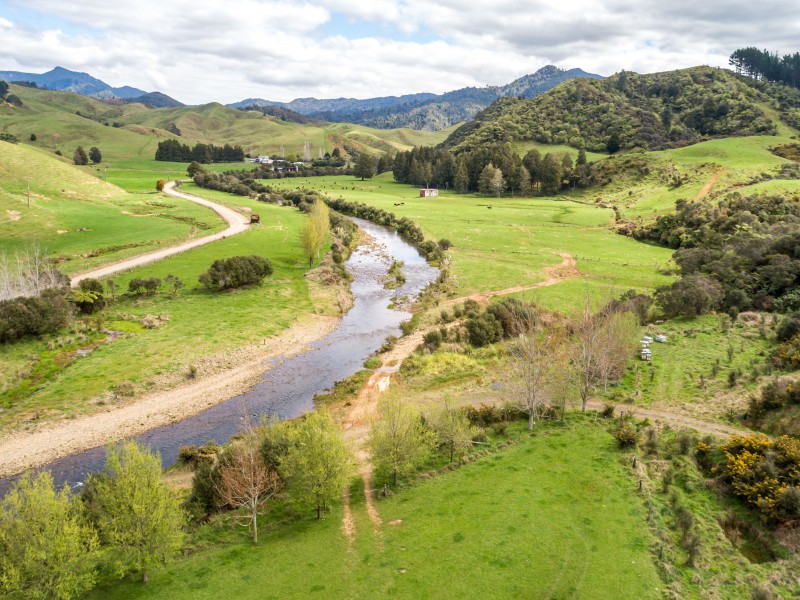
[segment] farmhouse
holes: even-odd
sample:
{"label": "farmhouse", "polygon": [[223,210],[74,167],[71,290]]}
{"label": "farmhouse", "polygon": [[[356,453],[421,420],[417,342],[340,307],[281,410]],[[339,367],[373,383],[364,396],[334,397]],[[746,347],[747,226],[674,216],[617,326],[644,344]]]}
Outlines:
{"label": "farmhouse", "polygon": [[428,188],[420,188],[419,198],[420,197],[438,197],[438,189]]}

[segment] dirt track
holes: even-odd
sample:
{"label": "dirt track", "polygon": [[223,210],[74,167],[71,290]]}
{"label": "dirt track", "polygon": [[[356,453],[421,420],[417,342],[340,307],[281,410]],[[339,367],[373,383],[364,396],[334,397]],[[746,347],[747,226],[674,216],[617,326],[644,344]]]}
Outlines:
{"label": "dirt track", "polygon": [[190,201],[212,209],[228,223],[228,227],[224,230],[215,234],[191,240],[172,246],[99,267],[76,275],[71,280],[71,285],[76,286],[81,280],[89,278],[99,278],[154,262],[221,239],[244,232],[249,229],[249,218],[229,208],[211,201],[174,190],[176,181],[166,183],[163,191],[170,196]]}

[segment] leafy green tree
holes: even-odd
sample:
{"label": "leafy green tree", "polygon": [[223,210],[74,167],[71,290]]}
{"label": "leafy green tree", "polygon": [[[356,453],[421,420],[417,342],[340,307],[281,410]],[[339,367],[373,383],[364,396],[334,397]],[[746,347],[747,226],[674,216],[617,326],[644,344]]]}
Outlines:
{"label": "leafy green tree", "polygon": [[30,136],[30,140],[31,142],[35,142],[37,139],[37,137],[35,133],[31,133]]}
{"label": "leafy green tree", "polygon": [[97,164],[102,162],[102,155],[99,149],[94,146],[90,148],[89,157],[93,164]]}
{"label": "leafy green tree", "polygon": [[354,175],[361,178],[362,181],[366,179],[371,179],[375,173],[375,167],[373,163],[372,158],[367,152],[361,152],[358,157],[354,170]]}
{"label": "leafy green tree", "polygon": [[523,166],[520,169],[519,185],[520,195],[523,196],[530,196],[532,189],[532,181],[531,176],[528,170]]}
{"label": "leafy green tree", "polygon": [[547,153],[541,161],[540,170],[541,191],[545,194],[555,194],[561,189],[562,175],[562,168],[561,164],[554,155]]}
{"label": "leafy green tree", "polygon": [[73,157],[73,163],[80,166],[87,165],[89,161],[88,157],[85,151],[82,146],[78,146],[74,152]]}
{"label": "leafy green tree", "polygon": [[300,232],[301,244],[303,246],[304,252],[309,261],[309,269],[313,266],[314,259],[318,257],[321,250],[325,243],[330,225],[330,215],[328,205],[316,199],[306,221],[301,228]]}
{"label": "leafy green tree", "polygon": [[613,154],[619,151],[621,147],[620,142],[619,135],[616,133],[612,133],[608,140],[606,145],[606,149],[609,154]]}
{"label": "leafy green tree", "polygon": [[472,446],[473,438],[480,433],[479,429],[471,424],[464,411],[452,406],[450,402],[446,400],[427,420],[435,433],[438,444],[449,457],[450,462],[467,453]]}
{"label": "leafy green tree", "polygon": [[396,486],[398,477],[411,472],[429,456],[435,438],[429,430],[425,428],[419,416],[406,404],[398,396],[381,399],[378,404],[379,419],[373,423],[369,441],[373,464],[377,470],[391,476],[392,484]]}
{"label": "leafy green tree", "polygon": [[143,581],[147,581],[148,569],[163,564],[180,553],[184,538],[182,529],[185,519],[179,498],[168,489],[162,480],[161,458],[138,445],[134,440],[121,446],[113,446],[108,449],[105,472],[93,478],[91,487],[93,491],[92,515],[102,541],[111,549],[111,561],[114,569],[120,576],[132,572],[140,573]]}
{"label": "leafy green tree", "polygon": [[0,80],[0,100],[4,100],[5,99],[9,89],[9,86],[7,82]]}
{"label": "leafy green tree", "polygon": [[280,472],[287,485],[291,496],[298,505],[316,510],[317,518],[321,519],[322,513],[332,501],[339,497],[350,473],[350,456],[342,434],[327,411],[318,410],[308,415],[289,432],[290,445],[280,463]]}
{"label": "leafy green tree", "polygon": [[585,150],[586,149],[580,148],[578,154],[578,156],[576,162],[576,166],[581,166],[587,164],[587,158]]}
{"label": "leafy green tree", "polygon": [[29,472],[21,477],[0,503],[0,592],[15,597],[68,600],[82,595],[93,588],[97,579],[95,564],[99,543],[96,531],[84,520],[79,502],[73,500],[66,485],[60,492],[55,490],[51,473],[44,471],[34,475]]}
{"label": "leafy green tree", "polygon": [[[494,195],[500,195],[504,186],[504,182],[502,172],[498,169],[490,162],[484,168],[481,172],[478,182],[478,190],[480,194],[485,196]],[[498,189],[501,191],[498,193]]]}

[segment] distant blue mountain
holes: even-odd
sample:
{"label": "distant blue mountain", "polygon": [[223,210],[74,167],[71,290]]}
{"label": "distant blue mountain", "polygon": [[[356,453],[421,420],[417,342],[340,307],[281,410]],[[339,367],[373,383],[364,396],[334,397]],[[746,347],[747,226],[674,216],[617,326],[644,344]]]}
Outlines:
{"label": "distant blue mountain", "polygon": [[570,79],[578,77],[602,79],[602,76],[586,72],[580,69],[563,70],[549,64],[532,74],[522,77],[504,86],[469,87],[441,94],[421,93],[402,96],[381,97],[361,100],[349,98],[327,99],[301,98],[284,103],[252,98],[228,105],[233,108],[265,110],[269,107],[280,107],[316,119],[327,121],[357,123],[378,128],[407,127],[424,130],[441,130],[460,122],[469,121],[479,112],[501,97],[518,96],[530,98],[549,90]]}
{"label": "distant blue mountain", "polygon": [[145,95],[147,92],[139,89],[127,86],[115,88],[98,79],[86,73],[75,72],[61,67],[56,67],[49,72],[42,74],[29,73],[12,71],[0,71],[0,79],[9,82],[34,82],[37,86],[59,91],[67,91],[89,96],[97,96],[103,98],[116,98],[120,99],[131,98]]}

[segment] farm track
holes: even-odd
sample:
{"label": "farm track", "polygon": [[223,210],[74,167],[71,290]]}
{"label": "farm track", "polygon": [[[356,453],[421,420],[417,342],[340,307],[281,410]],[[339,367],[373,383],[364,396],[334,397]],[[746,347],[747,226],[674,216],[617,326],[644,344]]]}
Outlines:
{"label": "farm track", "polygon": [[194,248],[241,233],[249,229],[249,218],[223,205],[189,194],[179,192],[174,189],[177,182],[172,181],[166,184],[163,191],[168,195],[204,206],[213,210],[229,225],[226,229],[218,233],[184,242],[165,248],[136,256],[120,261],[102,266],[76,275],[71,279],[71,286],[76,286],[81,280],[89,278],[100,278],[158,261]]}
{"label": "farm track", "polygon": [[713,174],[710,178],[693,199],[693,201],[697,201],[703,198],[708,195],[713,187],[719,180],[725,172],[724,167]]}

